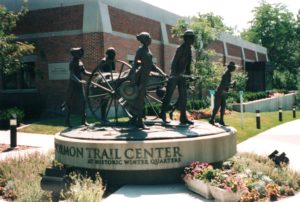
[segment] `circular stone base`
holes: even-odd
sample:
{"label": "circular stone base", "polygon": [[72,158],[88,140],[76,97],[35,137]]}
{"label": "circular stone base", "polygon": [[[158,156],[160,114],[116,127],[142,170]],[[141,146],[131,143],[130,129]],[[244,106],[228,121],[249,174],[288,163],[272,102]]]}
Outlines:
{"label": "circular stone base", "polygon": [[181,125],[177,122],[173,122],[169,124],[163,124],[160,122],[149,122],[150,130],[139,130],[125,125],[121,125],[113,127],[103,127],[99,126],[74,128],[71,130],[67,130],[55,136],[55,159],[60,162],[68,166],[91,170],[98,170],[110,181],[117,181],[119,185],[121,182],[134,184],[149,183],[151,184],[175,181],[179,181],[183,168],[188,165],[191,161],[198,161],[211,163],[223,161],[233,156],[236,152],[236,142],[235,129],[228,127],[216,127],[204,122],[197,122],[193,125]]}

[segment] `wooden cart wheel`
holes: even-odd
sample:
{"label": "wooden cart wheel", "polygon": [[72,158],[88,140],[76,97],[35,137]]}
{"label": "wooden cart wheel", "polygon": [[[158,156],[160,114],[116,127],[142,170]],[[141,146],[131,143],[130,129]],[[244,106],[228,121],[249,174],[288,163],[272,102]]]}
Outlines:
{"label": "wooden cart wheel", "polygon": [[107,62],[102,65],[110,66],[112,70],[114,65],[114,70],[110,72],[100,72],[100,67],[95,68],[90,77],[88,81],[86,92],[87,102],[91,113],[98,121],[103,122],[101,115],[101,106],[106,104],[105,115],[111,123],[117,123],[119,117],[123,117],[130,116],[126,104],[126,100],[120,95],[118,90],[121,84],[126,80],[130,70],[131,66],[127,63],[118,59],[113,62]]}

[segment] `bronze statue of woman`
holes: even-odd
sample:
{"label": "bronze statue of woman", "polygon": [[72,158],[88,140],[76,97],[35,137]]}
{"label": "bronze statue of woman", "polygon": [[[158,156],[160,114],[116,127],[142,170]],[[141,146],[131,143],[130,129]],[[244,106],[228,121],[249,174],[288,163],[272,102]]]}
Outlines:
{"label": "bronze statue of woman", "polygon": [[82,58],[84,54],[84,50],[80,47],[78,48],[71,48],[71,54],[73,57],[69,65],[70,76],[67,93],[65,104],[66,113],[66,117],[65,122],[66,126],[71,127],[70,120],[70,114],[76,114],[80,116],[81,116],[81,124],[84,125],[88,125],[86,121],[85,106],[84,84],[87,82],[81,78],[81,74],[90,75],[91,75],[91,73],[85,69],[85,68],[81,59]]}
{"label": "bronze statue of woman", "polygon": [[152,53],[148,47],[151,43],[151,38],[150,34],[146,32],[142,32],[136,36],[137,40],[142,44],[138,49],[136,53],[133,66],[129,76],[131,81],[137,85],[138,89],[138,95],[135,99],[131,101],[130,108],[130,112],[133,116],[130,121],[133,124],[138,128],[147,129],[149,128],[144,124],[143,117],[145,116],[144,111],[145,100],[146,93],[146,89],[149,77],[151,71],[156,71],[165,77],[165,73],[153,63],[152,58]]}

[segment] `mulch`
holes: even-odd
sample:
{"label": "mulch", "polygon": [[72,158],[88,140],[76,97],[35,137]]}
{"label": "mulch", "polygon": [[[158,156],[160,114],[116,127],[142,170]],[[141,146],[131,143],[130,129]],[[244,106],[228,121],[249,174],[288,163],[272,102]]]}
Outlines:
{"label": "mulch", "polygon": [[9,147],[11,146],[7,144],[0,144],[0,153],[8,152],[13,151],[18,151],[30,149],[35,148],[37,147],[22,145],[18,145],[17,147],[13,148]]}

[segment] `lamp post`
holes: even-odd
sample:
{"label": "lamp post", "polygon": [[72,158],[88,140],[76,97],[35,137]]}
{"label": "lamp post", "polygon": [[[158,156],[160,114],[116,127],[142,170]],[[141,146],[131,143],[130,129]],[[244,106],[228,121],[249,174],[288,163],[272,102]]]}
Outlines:
{"label": "lamp post", "polygon": [[280,105],[279,110],[279,120],[280,122],[283,121],[282,114],[282,107]]}
{"label": "lamp post", "polygon": [[11,119],[10,120],[10,146],[11,148],[15,148],[17,145],[17,129],[16,131],[17,125],[17,118],[15,114],[13,114]]}
{"label": "lamp post", "polygon": [[296,107],[294,105],[292,109],[293,113],[293,118],[296,118]]}
{"label": "lamp post", "polygon": [[260,110],[256,110],[256,127],[257,129],[261,129],[260,116]]}

